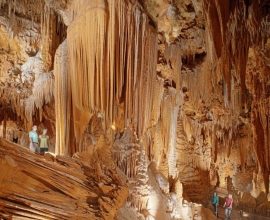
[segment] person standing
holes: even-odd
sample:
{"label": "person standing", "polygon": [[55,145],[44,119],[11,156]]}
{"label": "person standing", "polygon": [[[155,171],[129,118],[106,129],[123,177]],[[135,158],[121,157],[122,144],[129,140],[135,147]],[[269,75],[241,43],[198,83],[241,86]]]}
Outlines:
{"label": "person standing", "polygon": [[47,128],[43,128],[43,130],[42,135],[39,135],[40,143],[40,151],[41,153],[48,152],[49,144],[49,136],[45,133],[47,133]]}
{"label": "person standing", "polygon": [[226,220],[230,219],[230,217],[232,210],[233,199],[231,194],[228,194],[228,197],[226,199],[223,207],[225,207],[225,214]]}
{"label": "person standing", "polygon": [[212,198],[211,202],[213,206],[214,215],[217,217],[217,207],[219,203],[219,197],[215,191],[214,194]]}
{"label": "person standing", "polygon": [[30,150],[35,153],[37,152],[38,153],[40,152],[39,148],[39,144],[37,131],[37,126],[35,125],[31,128],[33,129],[29,132],[30,146]]}

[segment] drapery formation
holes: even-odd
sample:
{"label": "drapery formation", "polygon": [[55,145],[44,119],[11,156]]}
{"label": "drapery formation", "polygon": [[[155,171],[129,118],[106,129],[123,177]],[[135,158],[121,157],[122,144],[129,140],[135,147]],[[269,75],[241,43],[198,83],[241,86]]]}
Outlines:
{"label": "drapery formation", "polygon": [[67,153],[67,149],[69,148],[70,133],[70,126],[71,104],[71,87],[69,71],[68,64],[68,59],[67,44],[65,40],[61,46],[58,49],[55,56],[54,68],[55,82],[55,98],[56,120],[56,133],[58,134],[56,137],[56,143],[55,154],[63,154]]}
{"label": "drapery formation", "polygon": [[[123,104],[124,111],[125,127],[131,127],[134,132],[140,137],[144,134],[148,126],[150,126],[152,120],[151,113],[156,106],[154,102],[154,90],[157,82],[156,75],[157,47],[157,34],[153,27],[149,25],[148,17],[142,11],[139,5],[133,5],[122,0],[114,1],[109,1],[107,5],[102,1],[95,0],[88,3],[83,3],[78,14],[68,28],[67,38],[69,59],[70,67],[69,71],[71,84],[72,98],[72,107],[74,122],[74,130],[77,143],[79,142],[86,127],[93,114],[97,114],[101,118],[104,131],[110,135],[110,126],[115,125],[120,109]],[[65,129],[62,123],[61,129]]]}
{"label": "drapery formation", "polygon": [[[202,5],[205,12],[206,23],[210,31],[210,36],[213,42],[214,53],[217,58],[216,66],[214,66],[217,75],[221,75],[222,79],[219,83],[223,88],[225,107],[229,107],[232,115],[238,115],[242,122],[246,124],[250,116],[253,132],[253,137],[254,149],[256,152],[260,167],[264,177],[266,191],[268,194],[269,188],[269,147],[267,144],[269,139],[268,108],[268,97],[267,92],[268,78],[264,76],[269,74],[263,69],[268,62],[264,53],[270,35],[269,28],[269,20],[267,11],[269,11],[269,3],[266,1],[245,1],[241,0],[232,2],[220,2],[212,0],[203,0]],[[241,158],[242,166],[246,158]],[[242,153],[244,147],[239,144]],[[234,126],[233,122],[230,127]],[[228,144],[232,145],[232,142]]]}
{"label": "drapery formation", "polygon": [[[254,99],[252,105],[251,120],[253,127],[252,126],[253,132],[253,138],[254,148],[256,152],[259,165],[259,173],[263,176],[265,184],[266,192],[269,191],[269,184],[270,162],[270,152],[269,148],[270,132],[270,110],[269,85],[263,83],[270,80],[266,73],[266,69],[262,68],[253,69],[253,68],[248,70],[253,72],[249,77],[252,87],[251,86],[252,92],[257,95],[253,97]],[[249,62],[252,62],[253,58],[249,56]]]}

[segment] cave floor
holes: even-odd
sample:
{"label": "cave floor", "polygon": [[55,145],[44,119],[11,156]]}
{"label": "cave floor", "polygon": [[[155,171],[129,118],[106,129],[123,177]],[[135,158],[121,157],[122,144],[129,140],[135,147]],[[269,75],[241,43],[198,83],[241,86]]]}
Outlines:
{"label": "cave floor", "polygon": [[[233,210],[231,214],[231,220],[249,219],[250,218],[245,218],[240,216],[239,212],[237,210]],[[226,219],[225,216],[225,209],[223,207],[219,207],[218,210],[218,218],[216,219]]]}
{"label": "cave floor", "polygon": [[[239,210],[234,209],[233,211],[232,209],[232,212],[230,220],[265,220],[270,219],[269,217],[258,216],[253,214],[248,213],[244,213],[245,215],[246,216],[241,216]],[[218,209],[218,218],[216,219],[224,219],[222,220],[226,219],[225,216],[225,209],[221,206],[219,206]]]}

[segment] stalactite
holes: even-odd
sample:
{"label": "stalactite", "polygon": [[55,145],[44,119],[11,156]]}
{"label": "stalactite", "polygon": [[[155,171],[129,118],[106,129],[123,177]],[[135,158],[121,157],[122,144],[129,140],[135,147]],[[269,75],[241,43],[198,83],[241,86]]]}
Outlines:
{"label": "stalactite", "polygon": [[56,131],[57,135],[56,137],[55,154],[67,154],[69,149],[70,127],[71,103],[71,97],[70,78],[68,66],[68,57],[67,44],[65,40],[60,46],[57,51],[55,57],[54,67],[55,85],[55,102],[56,108],[55,106],[56,112]]}
{"label": "stalactite", "polygon": [[[103,91],[107,86],[103,85],[104,82],[102,78],[103,72],[103,67],[104,59],[103,52],[105,44],[104,33],[105,35],[105,17],[106,15],[104,5],[100,4],[96,1],[94,5],[90,4],[85,6],[86,11],[89,10],[89,12],[83,14],[68,27],[68,44],[70,64],[71,82],[73,101],[73,111],[80,119],[80,113],[83,109],[87,110],[91,113],[96,111],[105,112]],[[75,124],[75,133],[77,137],[80,135],[78,125]],[[88,121],[85,122],[87,125]]]}
{"label": "stalactite", "polygon": [[11,4],[8,4],[8,17],[12,16],[11,15]]}
{"label": "stalactite", "polygon": [[7,129],[6,130],[7,125],[7,121],[8,117],[7,119],[8,115],[6,111],[4,111],[4,115],[3,128],[3,137],[5,140],[6,136],[6,131]]}
{"label": "stalactite", "polygon": [[[63,36],[60,35],[63,33],[56,28],[60,25],[61,26],[62,22],[59,15],[57,15],[50,6],[44,3],[45,2],[40,1],[36,3],[38,4],[39,2],[39,7],[41,8],[40,14],[41,32],[41,52],[42,58],[44,62],[44,68],[46,72],[51,70],[52,69],[53,61],[54,57],[53,56],[57,47],[62,41]],[[38,18],[33,17],[33,21],[37,20]]]}
{"label": "stalactite", "polygon": [[[203,143],[203,139],[200,135],[202,132],[202,126],[198,123],[192,123],[187,121],[191,120],[187,117],[185,115],[182,119],[182,117],[180,117],[180,112],[178,116],[177,140],[176,152],[178,165],[179,164],[185,164],[190,166],[194,168],[198,168],[202,170],[209,170],[210,168],[211,158],[210,159],[211,154],[208,152],[211,151],[209,144]],[[187,134],[191,131],[194,131],[193,136],[198,138],[198,140],[193,143],[189,143],[185,134]],[[191,128],[185,124],[190,123],[191,127]],[[185,117],[187,118],[184,120]]]}
{"label": "stalactite", "polygon": [[[32,57],[28,59],[30,65],[26,68],[32,69],[35,68],[39,69],[37,74],[36,69],[33,71],[35,75],[35,81],[33,84],[33,94],[27,98],[21,96],[21,92],[20,88],[16,90],[16,89],[10,88],[8,89],[11,96],[10,101],[12,108],[16,111],[18,116],[22,117],[27,124],[26,129],[31,128],[32,124],[32,118],[38,108],[41,113],[41,109],[44,103],[46,104],[51,101],[53,94],[54,87],[53,84],[53,76],[51,72],[44,73],[43,65],[42,67],[39,62],[39,57],[35,57],[38,59],[32,59]],[[9,9],[9,14],[10,18],[8,22],[7,28],[9,33],[11,37],[18,32],[17,28],[28,28],[33,30],[28,32],[28,36],[24,39],[26,42],[26,46],[39,45],[40,29],[43,30],[44,28],[44,23],[41,19],[41,28],[37,16],[42,15],[43,7],[38,7],[42,2],[41,0],[37,0],[32,2],[12,0],[13,1],[0,1],[4,4],[6,4]],[[15,13],[17,12],[21,13],[21,9],[23,11],[22,13],[26,14],[26,18],[20,19],[17,18]],[[32,31],[39,32],[33,37]],[[37,62],[38,67],[33,64],[34,63],[30,64],[33,60],[35,64]],[[25,58],[19,58],[20,62]],[[18,56],[22,56],[18,52]],[[32,17],[27,19],[27,16]],[[26,7],[29,10],[25,10]],[[41,120],[41,114],[39,114]],[[42,31],[42,36],[44,36]]]}
{"label": "stalactite", "polygon": [[[154,91],[156,83],[157,39],[155,30],[148,25],[148,18],[141,10],[139,5],[134,6],[121,0],[109,2],[108,6],[101,1],[95,1],[91,3],[83,5],[79,16],[75,17],[75,19],[68,29],[68,45],[70,61],[71,84],[73,100],[73,112],[79,122],[85,112],[93,113],[101,113],[103,116],[102,120],[104,129],[110,127],[115,121],[116,116],[115,109],[115,103],[120,104],[124,101],[124,107],[125,127],[131,126],[137,134],[140,139],[152,122],[151,113],[156,106],[154,98],[155,94]],[[77,138],[81,137],[80,124],[75,124],[75,133]],[[106,14],[107,6],[110,13]],[[127,6],[130,10],[124,10]]]}
{"label": "stalactite", "polygon": [[177,100],[175,88],[169,87],[165,89],[164,94],[161,105],[161,121],[163,129],[162,130],[164,148],[163,149],[164,153],[162,154],[168,155],[166,159],[168,164],[169,174],[171,176],[175,179],[177,175],[176,160],[176,151],[175,149],[177,120],[178,112],[178,108],[179,104]]}
{"label": "stalactite", "polygon": [[267,125],[267,119],[266,110],[268,106],[267,107],[264,103],[260,102],[258,106],[259,108],[259,115],[261,126],[262,124],[264,139],[264,148],[266,167],[269,171],[269,150],[268,146]]}
{"label": "stalactite", "polygon": [[147,204],[149,197],[147,196],[143,197],[140,195],[136,195],[135,191],[133,194],[129,195],[128,201],[130,201],[131,202],[131,206],[138,209],[140,211],[144,210],[147,206]]}
{"label": "stalactite", "polygon": [[120,145],[120,148],[115,147],[112,155],[115,162],[120,169],[130,178],[135,178],[138,174],[138,164],[139,156],[138,158],[139,152],[138,145],[134,145],[129,144],[131,145],[123,145],[125,146]]}
{"label": "stalactite", "polygon": [[155,92],[154,91],[153,98],[153,103],[152,112],[150,113],[151,119],[151,127],[157,124],[160,117],[160,108],[162,100],[162,96],[163,98],[165,88],[163,87],[164,81],[165,80],[157,76],[157,78],[154,82],[153,88]]}
{"label": "stalactite", "polygon": [[[135,90],[135,96],[132,97],[133,103],[130,103],[132,109],[133,107],[132,113],[133,112],[134,121],[137,122],[136,130],[139,138],[145,133],[147,128],[151,123],[152,118],[151,117],[151,113],[155,106],[154,101],[155,103],[154,96],[154,91],[156,79],[156,72],[157,50],[157,40],[156,35],[151,28],[145,29],[145,41],[143,37],[142,40],[142,45],[144,41],[145,42],[144,49],[140,52],[146,56],[141,60],[141,66],[140,71],[137,77],[138,84]],[[153,60],[153,62],[149,66],[149,60]],[[135,103],[137,99],[139,101],[136,107]],[[143,22],[143,27],[145,24]],[[144,15],[144,19],[146,19]]]}
{"label": "stalactite", "polygon": [[136,180],[136,176],[134,176],[130,179],[131,184],[130,187],[130,193],[128,199],[128,201],[130,201],[132,207],[137,209],[139,210],[143,210],[147,208],[147,204],[149,197],[149,185],[147,184],[148,180],[148,174],[147,176],[148,167],[147,165],[145,151],[141,148],[136,148],[141,152],[136,155],[137,160],[136,167],[137,165],[136,175],[138,175],[140,178]]}
{"label": "stalactite", "polygon": [[[267,119],[267,135],[266,133],[268,141],[270,140],[270,121],[269,112],[268,112]],[[268,158],[269,161],[270,159],[270,152],[269,148],[267,149],[268,155],[265,156]],[[269,111],[269,106],[270,108],[269,103],[269,99],[268,102],[268,111]],[[270,162],[270,161],[267,163],[269,164]],[[267,143],[268,145],[268,142]]]}
{"label": "stalactite", "polygon": [[151,135],[153,138],[153,160],[156,161],[158,171],[164,175],[164,176],[168,176],[168,164],[166,158],[166,152],[164,151],[165,149],[163,136],[162,129],[162,122],[160,121],[158,121],[155,127],[151,128]]}
{"label": "stalactite", "polygon": [[39,109],[43,107],[44,102],[45,104],[49,103],[54,95],[54,79],[51,71],[50,73],[45,73],[41,75],[35,80],[33,90],[33,94],[26,99],[25,102],[25,107],[24,113],[26,118],[31,125],[32,120],[32,116],[33,116],[35,112],[35,108]]}
{"label": "stalactite", "polygon": [[35,106],[38,108],[42,108],[43,103],[47,104],[48,103],[52,100],[51,99],[54,95],[54,77],[52,72],[47,72],[49,73],[44,73],[37,78],[34,83],[33,93],[35,98],[36,98],[35,102]]}
{"label": "stalactite", "polygon": [[114,160],[117,165],[127,176],[131,178],[135,178],[137,176],[138,172],[138,162],[140,159],[139,155],[140,155],[141,148],[139,144],[138,143],[136,135],[132,132],[130,128],[126,128],[123,135],[121,139],[117,139],[113,145],[112,156]]}

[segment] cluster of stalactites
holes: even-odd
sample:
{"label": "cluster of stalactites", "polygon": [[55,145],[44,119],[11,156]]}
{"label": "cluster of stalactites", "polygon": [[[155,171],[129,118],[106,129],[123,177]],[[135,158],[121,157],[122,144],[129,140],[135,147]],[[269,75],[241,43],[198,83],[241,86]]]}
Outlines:
{"label": "cluster of stalactites", "polygon": [[[49,73],[43,73],[40,77],[35,80],[32,95],[27,98],[24,102],[25,102],[25,115],[27,122],[32,122],[32,118],[36,111],[36,109],[39,109],[39,113],[40,121],[42,120],[42,108],[44,104],[47,104],[53,99],[54,95],[54,89],[55,87],[53,73],[51,72],[47,72]],[[14,106],[22,106],[18,103],[19,104]]]}
{"label": "cluster of stalactites", "polygon": [[85,127],[94,113],[99,114],[103,122],[103,128],[109,128],[116,122],[115,110],[120,103],[124,103],[124,111],[125,127],[132,127],[140,138],[152,121],[151,113],[156,107],[154,101],[154,90],[157,83],[156,71],[157,49],[157,36],[155,31],[148,23],[148,17],[142,11],[139,5],[126,4],[123,0],[109,1],[108,6],[102,1],[93,1],[82,6],[78,14],[68,29],[67,37],[68,41],[68,48],[70,63],[70,71],[73,107],[74,125],[76,138],[80,140],[83,130],[81,128]]}
{"label": "cluster of stalactites", "polygon": [[[34,82],[32,94],[27,98],[26,99],[20,98],[18,91],[18,89],[14,88],[9,90],[10,102],[13,109],[16,113],[19,116],[24,119],[25,123],[27,129],[31,128],[32,124],[32,119],[33,115],[35,115],[37,108],[39,111],[40,122],[42,119],[42,108],[44,104],[48,104],[53,98],[54,94],[54,79],[52,71],[47,73],[44,73],[40,75],[39,76]],[[4,97],[5,93],[4,90],[0,92],[0,97]]]}
{"label": "cluster of stalactites", "polygon": [[[246,69],[247,65],[249,48],[254,45],[264,48],[265,44],[270,34],[270,27],[269,16],[265,13],[262,12],[268,9],[266,4],[256,1],[249,4],[245,1],[236,1],[231,4],[228,2],[216,2],[212,4],[210,0],[204,0],[204,7],[206,12],[208,13],[207,18],[210,27],[215,25],[217,20],[221,23],[220,30],[215,30],[215,36],[213,35],[214,42],[223,42],[219,44],[216,43],[216,52],[220,50],[220,59],[218,63],[217,62],[219,70],[223,75],[228,88],[229,95],[230,94],[231,86],[230,82],[232,73],[230,68],[234,68],[236,77],[240,79],[241,89],[244,94],[243,96],[243,103],[245,101],[246,85]],[[228,13],[219,13],[222,7]],[[210,12],[206,9],[206,7],[214,9]],[[218,33],[218,32],[220,32],[220,37]],[[230,95],[228,100],[230,101]],[[217,13],[212,13],[216,11]]]}
{"label": "cluster of stalactites", "polygon": [[141,150],[139,145],[129,144],[131,145],[126,146],[122,146],[118,148],[115,147],[113,151],[112,156],[117,166],[130,178],[135,178],[135,177],[138,173],[138,165],[140,150]]}
{"label": "cluster of stalactites", "polygon": [[14,18],[15,12],[21,13],[31,18],[32,23],[32,27],[34,22],[38,22],[39,21],[41,17],[39,16],[42,14],[42,10],[43,8],[44,0],[0,0],[0,8],[5,6],[6,5],[7,5],[8,11],[8,17],[12,19],[11,20]]}
{"label": "cluster of stalactites", "polygon": [[142,146],[138,143],[136,135],[128,128],[124,131],[123,135],[120,140],[116,139],[115,143],[113,145],[112,153],[112,157],[117,165],[126,175],[129,179],[130,184],[128,201],[129,201],[131,206],[141,211],[147,208],[147,204],[149,197],[149,191],[148,178],[149,180],[148,173],[148,164],[146,158],[145,152]]}
{"label": "cluster of stalactites", "polygon": [[[251,117],[251,121],[253,125],[254,150],[256,150],[258,159],[260,166],[260,171],[264,172],[265,175],[268,175],[270,168],[270,152],[268,144],[270,139],[270,113],[269,108],[270,110],[269,86],[268,81],[269,83],[269,76],[267,76],[268,72],[268,68],[261,66],[255,66],[257,67],[252,66],[253,61],[251,57],[249,59],[250,69],[249,67],[249,72],[253,72],[251,73],[248,79],[249,84],[249,88],[254,95],[253,98]],[[269,184],[268,180],[265,176],[266,185]],[[255,59],[255,57],[252,58]]]}
{"label": "cluster of stalactites", "polygon": [[[6,4],[8,8],[8,15],[10,19],[9,21],[10,23],[11,28],[10,35],[13,36],[13,33],[12,28],[17,25],[16,22],[24,22],[24,19],[16,19],[15,17],[15,13],[24,14],[26,20],[30,20],[31,21],[31,25],[28,29],[33,29],[36,31],[41,31],[41,40],[42,44],[44,44],[47,36],[51,34],[54,21],[58,20],[58,23],[62,23],[61,16],[56,14],[52,8],[51,8],[46,4],[45,4],[44,0],[0,0],[0,8],[4,6]],[[37,42],[33,42],[33,44],[37,44]],[[31,39],[31,34],[30,37]]]}
{"label": "cluster of stalactites", "polygon": [[[0,7],[8,6],[8,12],[9,18],[7,28],[11,37],[13,35],[13,29],[15,30],[23,24],[23,28],[25,26],[34,32],[38,32],[37,36],[29,36],[29,40],[25,37],[27,46],[32,46],[34,45],[39,47],[42,60],[42,64],[39,75],[35,73],[35,80],[33,83],[33,88],[32,95],[25,99],[25,97],[21,97],[19,92],[16,92],[17,88],[14,88],[14,92],[11,92],[11,96],[10,101],[13,108],[16,111],[17,115],[24,119],[26,127],[27,128],[31,127],[33,115],[35,115],[37,110],[39,110],[40,121],[42,116],[42,109],[43,105],[49,103],[52,99],[54,95],[54,79],[52,71],[51,73],[53,57],[52,56],[55,45],[53,38],[53,34],[55,30],[61,31],[58,26],[61,21],[60,16],[55,17],[55,12],[45,4],[43,0],[9,0],[11,1],[0,0]],[[25,19],[20,19],[16,18],[15,12],[25,14]],[[31,24],[27,21],[31,18]],[[37,37],[40,33],[41,39]],[[42,43],[38,44],[39,39]],[[4,94],[1,90],[1,95]]]}
{"label": "cluster of stalactites", "polygon": [[[270,106],[270,100],[269,98],[265,100],[260,100],[258,104],[258,108],[255,110],[254,114],[257,114],[262,128],[264,133],[259,135],[263,135],[264,140],[263,142],[263,146],[259,146],[265,150],[263,150],[264,154],[264,159],[265,163],[264,166],[268,169],[266,170],[270,170],[270,152],[268,144],[269,143],[270,135],[270,127],[269,129],[270,121],[270,110],[269,112]],[[262,138],[257,134],[258,135],[257,138]]]}

